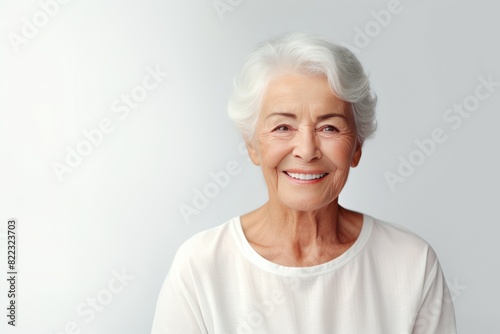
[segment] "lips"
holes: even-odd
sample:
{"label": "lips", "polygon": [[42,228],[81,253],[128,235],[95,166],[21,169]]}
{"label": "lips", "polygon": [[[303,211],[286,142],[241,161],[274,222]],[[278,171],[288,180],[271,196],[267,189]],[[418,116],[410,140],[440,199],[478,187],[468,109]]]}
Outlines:
{"label": "lips", "polygon": [[289,172],[285,171],[286,174],[291,177],[298,180],[306,181],[320,179],[326,176],[329,173],[297,173]]}

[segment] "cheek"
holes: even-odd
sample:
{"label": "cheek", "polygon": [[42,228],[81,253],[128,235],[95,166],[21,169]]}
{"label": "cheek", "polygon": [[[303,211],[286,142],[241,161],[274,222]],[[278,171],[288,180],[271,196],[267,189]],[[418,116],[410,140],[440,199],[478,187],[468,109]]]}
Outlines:
{"label": "cheek", "polygon": [[260,145],[261,149],[262,165],[263,168],[272,169],[276,168],[283,161],[290,151],[288,141],[281,140],[277,140],[274,138],[261,141]]}
{"label": "cheek", "polygon": [[354,146],[352,142],[348,140],[339,140],[337,141],[328,142],[324,145],[323,154],[327,155],[328,159],[339,169],[349,168],[350,166],[354,149]]}

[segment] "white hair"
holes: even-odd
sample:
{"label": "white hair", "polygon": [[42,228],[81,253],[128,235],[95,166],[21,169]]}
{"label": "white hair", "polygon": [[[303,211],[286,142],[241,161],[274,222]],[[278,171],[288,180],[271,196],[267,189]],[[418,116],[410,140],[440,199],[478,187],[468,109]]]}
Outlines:
{"label": "white hair", "polygon": [[291,32],[258,44],[255,50],[248,56],[240,74],[234,81],[234,89],[228,104],[228,113],[246,141],[252,141],[264,94],[271,79],[277,75],[292,72],[315,75],[325,75],[334,93],[342,100],[349,103],[354,117],[358,140],[363,143],[365,139],[372,135],[376,129],[375,108],[377,100],[376,95],[372,92],[368,78],[363,69],[361,64],[354,54],[345,47],[335,44],[320,36],[311,34]]}

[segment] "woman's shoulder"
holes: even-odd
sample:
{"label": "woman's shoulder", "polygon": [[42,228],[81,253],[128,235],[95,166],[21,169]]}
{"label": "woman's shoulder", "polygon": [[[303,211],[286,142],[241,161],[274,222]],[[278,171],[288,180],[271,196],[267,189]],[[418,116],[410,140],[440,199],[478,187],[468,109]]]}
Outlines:
{"label": "woman's shoulder", "polygon": [[184,265],[188,264],[193,265],[197,263],[208,263],[218,258],[226,252],[232,247],[231,231],[238,222],[239,217],[234,217],[221,224],[198,232],[189,238],[180,245],[175,255],[173,266]]}
{"label": "woman's shoulder", "polygon": [[423,246],[428,245],[428,243],[420,236],[411,230],[407,227],[403,225],[370,216],[365,214],[365,217],[372,221],[372,228],[378,237],[393,238],[396,240],[401,240],[401,241],[414,243]]}
{"label": "woman's shoulder", "polygon": [[431,245],[423,238],[405,226],[384,220],[379,219],[366,215],[372,223],[372,228],[370,240],[371,245],[382,252],[384,254],[391,254],[394,256],[398,256],[410,258],[424,258],[428,261],[434,262],[437,259],[434,251]]}

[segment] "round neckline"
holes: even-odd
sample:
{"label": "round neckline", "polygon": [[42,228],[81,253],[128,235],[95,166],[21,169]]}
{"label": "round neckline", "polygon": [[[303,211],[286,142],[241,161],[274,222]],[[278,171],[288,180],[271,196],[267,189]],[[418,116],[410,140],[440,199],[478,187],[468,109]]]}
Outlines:
{"label": "round neckline", "polygon": [[260,255],[250,244],[246,238],[241,223],[240,216],[233,217],[231,227],[233,236],[240,250],[249,261],[258,267],[274,274],[282,276],[304,277],[317,276],[328,273],[337,269],[345,264],[355,257],[364,246],[368,240],[371,233],[373,222],[373,217],[363,214],[363,220],[360,232],[355,242],[343,253],[339,256],[327,262],[318,265],[303,267],[292,267],[280,265],[270,261]]}

